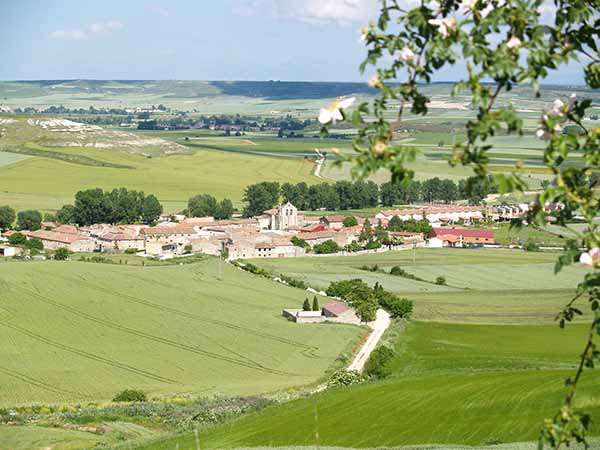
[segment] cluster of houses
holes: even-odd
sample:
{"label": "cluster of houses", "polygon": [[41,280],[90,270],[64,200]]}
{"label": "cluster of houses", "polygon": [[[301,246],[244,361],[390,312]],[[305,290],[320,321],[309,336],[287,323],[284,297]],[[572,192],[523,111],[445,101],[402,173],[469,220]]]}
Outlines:
{"label": "cluster of houses", "polygon": [[[366,219],[374,226],[381,224],[385,228],[395,215],[403,221],[416,220],[426,220],[433,226],[432,231],[428,236],[415,232],[390,231],[389,235],[406,247],[431,247],[493,245],[495,240],[493,231],[463,226],[491,218],[500,221],[522,216],[527,210],[519,206],[490,208],[486,207],[450,205],[431,205],[411,208],[383,210],[368,218],[357,218],[358,225],[344,227],[345,215],[310,216],[298,211],[291,203],[286,203],[252,218],[240,218],[228,220],[216,220],[211,217],[197,217],[189,218],[181,215],[165,219],[155,226],[98,224],[80,227],[43,221],[40,231],[20,231],[29,239],[39,239],[46,249],[66,248],[73,252],[106,252],[113,253],[126,252],[165,259],[191,253],[203,253],[213,255],[224,255],[227,259],[299,257],[306,254],[305,247],[294,245],[295,237],[311,247],[330,240],[343,248],[359,240]],[[10,252],[4,245],[0,250],[7,256]],[[15,231],[6,231],[2,237],[7,238]]]}

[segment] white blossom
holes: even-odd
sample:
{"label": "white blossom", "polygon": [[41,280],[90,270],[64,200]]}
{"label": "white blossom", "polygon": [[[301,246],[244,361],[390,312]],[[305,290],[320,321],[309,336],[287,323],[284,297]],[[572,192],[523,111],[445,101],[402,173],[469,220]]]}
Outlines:
{"label": "white blossom", "polygon": [[335,123],[338,120],[343,120],[343,116],[341,110],[349,107],[355,102],[356,98],[354,97],[350,97],[348,98],[341,98],[336,100],[331,103],[326,107],[320,109],[318,119],[321,124]]}
{"label": "white blossom", "polygon": [[576,93],[572,93],[569,98],[568,106],[570,111],[575,105],[577,101],[577,97]]}
{"label": "white blossom", "polygon": [[429,19],[428,23],[437,27],[438,27],[438,30],[443,37],[447,37],[456,29],[457,25],[456,19],[453,17],[449,17],[441,19]]}
{"label": "white blossom", "polygon": [[518,37],[514,36],[513,36],[508,40],[507,45],[508,49],[512,49],[520,47],[522,42],[521,41]]}
{"label": "white blossom", "polygon": [[585,252],[580,255],[579,263],[592,267],[597,267],[600,262],[600,248],[594,246],[589,252]]}
{"label": "white blossom", "polygon": [[377,88],[381,86],[382,84],[381,80],[378,74],[375,74],[369,79],[368,84],[369,86],[373,88]]}
{"label": "white blossom", "polygon": [[494,9],[493,5],[492,4],[488,4],[485,8],[480,11],[482,18],[486,18]]}
{"label": "white blossom", "polygon": [[477,1],[478,0],[463,0],[461,3],[462,8],[465,13],[467,13],[472,12],[476,5]]}
{"label": "white blossom", "polygon": [[388,147],[388,145],[384,142],[380,140],[378,140],[373,146],[373,151],[376,155],[380,156],[384,154]]}
{"label": "white blossom", "polygon": [[365,42],[367,39],[367,38],[369,31],[369,27],[367,26],[363,26],[360,30],[360,40],[361,42]]}
{"label": "white blossom", "polygon": [[413,51],[407,46],[406,46],[400,50],[400,54],[399,56],[400,60],[404,61],[405,62],[412,62],[415,56]]}
{"label": "white blossom", "polygon": [[546,116],[551,117],[559,117],[563,115],[565,105],[563,101],[559,99],[555,99],[553,103],[548,105],[544,108],[545,114]]}

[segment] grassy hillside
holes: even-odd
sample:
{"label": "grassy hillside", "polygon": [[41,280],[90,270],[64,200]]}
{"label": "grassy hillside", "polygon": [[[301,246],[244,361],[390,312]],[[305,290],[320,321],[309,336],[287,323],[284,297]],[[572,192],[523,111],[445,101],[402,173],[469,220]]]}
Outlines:
{"label": "grassy hillside", "polygon": [[110,399],[123,388],[138,388],[157,396],[180,392],[196,394],[250,394],[309,384],[320,378],[342,352],[349,350],[361,332],[357,327],[331,325],[300,327],[280,317],[282,307],[299,306],[304,298],[303,292],[256,277],[224,264],[220,281],[216,259],[209,259],[195,264],[148,267],[56,261],[17,263],[0,263],[0,385],[0,407],[35,402],[66,402]]}
{"label": "grassy hillside", "polygon": [[[456,322],[495,323],[551,323],[560,306],[572,295],[576,282],[580,280],[586,270],[576,266],[568,267],[557,275],[553,271],[556,254],[524,252],[520,250],[492,249],[417,249],[413,257],[412,250],[346,257],[298,258],[280,261],[266,260],[252,261],[263,267],[305,280],[310,284],[325,289],[330,281],[354,278],[360,278],[370,284],[381,283],[385,288],[415,301],[416,318],[428,320],[442,320]],[[389,269],[396,265],[424,280],[420,281],[389,275]],[[377,264],[381,272],[359,270],[362,265],[372,266]],[[447,285],[441,286],[432,283],[439,276],[446,277]]]}
{"label": "grassy hillside", "polygon": [[209,193],[221,198],[230,198],[240,207],[244,188],[250,184],[265,180],[284,182],[314,182],[319,180],[312,176],[313,163],[304,159],[261,157],[207,150],[200,150],[192,154],[184,154],[153,158],[122,152],[75,148],[59,150],[66,154],[82,154],[100,161],[129,166],[133,168],[97,167],[67,162],[51,158],[34,157],[0,167],[0,204],[11,204],[15,209],[36,208],[47,210],[56,209],[64,204],[73,202],[74,195],[78,190],[96,187],[109,189],[121,186],[156,194],[167,211],[175,212],[185,208],[190,197],[199,193]]}
{"label": "grassy hillside", "polygon": [[[306,445],[363,447],[414,445],[419,444],[453,444],[478,445],[535,440],[542,420],[553,414],[560,403],[564,390],[563,380],[569,372],[565,370],[572,367],[584,333],[584,327],[574,326],[559,334],[557,327],[531,326],[488,326],[415,322],[391,341],[397,355],[390,365],[392,376],[389,380],[343,389],[328,391],[313,397],[266,409],[203,433],[203,442],[211,448],[257,446]],[[578,396],[578,404],[595,414],[600,414],[600,379],[588,375]],[[191,437],[184,435],[143,448],[151,449],[193,448]],[[595,424],[594,433],[600,432]]]}

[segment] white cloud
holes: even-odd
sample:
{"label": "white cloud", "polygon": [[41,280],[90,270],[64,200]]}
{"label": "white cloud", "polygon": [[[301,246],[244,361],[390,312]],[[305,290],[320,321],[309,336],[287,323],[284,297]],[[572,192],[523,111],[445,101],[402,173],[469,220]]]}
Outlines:
{"label": "white cloud", "polygon": [[288,5],[281,5],[280,11],[289,16],[312,23],[318,23],[337,22],[341,24],[360,23],[366,22],[378,12],[379,1],[375,0],[307,0],[303,2],[289,1],[279,1]]}
{"label": "white cloud", "polygon": [[90,26],[90,33],[99,33],[107,31],[118,30],[123,29],[123,25],[120,21],[113,20],[103,23],[95,23]]}
{"label": "white cloud", "polygon": [[86,33],[79,29],[67,30],[59,29],[50,33],[50,37],[56,39],[77,40],[81,40],[86,38]]}
{"label": "white cloud", "polygon": [[379,11],[379,0],[262,0],[243,0],[236,4],[232,13],[243,16],[261,16],[272,15],[278,18],[294,19],[310,23],[321,24],[336,22],[340,24],[363,23],[376,16]]}
{"label": "white cloud", "polygon": [[94,23],[84,29],[78,28],[68,30],[60,29],[54,31],[49,34],[49,37],[54,39],[73,40],[83,40],[95,34],[105,33],[122,29],[124,26],[119,20],[111,20],[106,22]]}
{"label": "white cloud", "polygon": [[165,18],[170,16],[170,12],[166,9],[160,6],[156,5],[153,5],[149,7],[151,11]]}

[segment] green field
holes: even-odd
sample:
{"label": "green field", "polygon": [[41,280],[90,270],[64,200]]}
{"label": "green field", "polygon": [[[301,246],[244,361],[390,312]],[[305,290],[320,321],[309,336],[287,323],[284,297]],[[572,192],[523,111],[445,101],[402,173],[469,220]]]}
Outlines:
{"label": "green field", "polygon": [[[109,127],[82,132],[70,130],[58,133],[26,121],[43,121],[62,117],[3,115],[0,121],[7,134],[0,140],[0,150],[34,157],[17,163],[9,156],[0,156],[0,204],[8,203],[17,209],[31,208],[54,210],[71,201],[73,194],[81,188],[92,187],[112,188],[121,186],[156,193],[168,212],[181,210],[190,196],[203,192],[230,198],[240,207],[244,186],[258,181],[301,182],[311,183],[349,179],[353,175],[349,164],[335,165],[333,156],[326,161],[319,179],[312,175],[315,148],[326,151],[334,147],[349,155],[352,151],[349,139],[319,139],[316,123],[301,131],[305,138],[278,139],[274,131],[248,133],[239,137],[223,137],[223,132],[202,130],[140,132],[131,128]],[[0,82],[0,95],[6,97],[5,104],[15,107],[62,105],[86,109],[90,106],[122,108],[163,104],[175,111],[185,111],[192,117],[211,114],[239,114],[265,118],[291,116],[302,119],[315,119],[321,106],[338,95],[355,95],[367,100],[372,91],[358,83],[279,83],[172,81],[66,81],[39,83]],[[473,115],[465,96],[451,97],[449,84],[426,86],[425,91],[437,104],[426,117],[408,115],[397,137],[398,143],[418,149],[418,157],[409,166],[420,180],[435,177],[459,179],[474,175],[471,168],[448,166],[453,143],[464,140],[464,124]],[[519,160],[525,166],[521,176],[531,189],[537,189],[550,177],[542,162],[543,142],[534,136],[544,103],[571,93],[549,85],[538,100],[526,87],[518,87],[506,99],[514,104],[525,124],[525,136],[496,136],[489,140],[494,147],[489,153],[491,171],[497,173],[510,171]],[[389,180],[389,173],[380,171],[369,178],[381,184]],[[332,134],[354,135],[356,130],[341,127],[333,130]],[[582,97],[598,98],[596,92],[578,91]],[[586,118],[593,126],[600,122]],[[61,118],[79,119],[66,115]]]}
{"label": "green field", "polygon": [[99,161],[129,166],[133,169],[91,166],[72,163],[49,158],[34,157],[0,168],[0,204],[11,204],[15,209],[36,208],[47,210],[58,209],[64,204],[73,202],[74,195],[78,190],[97,187],[110,189],[122,186],[156,194],[167,212],[179,211],[185,208],[190,197],[199,193],[210,193],[220,198],[231,198],[239,207],[245,186],[267,179],[282,182],[317,182],[317,178],[311,175],[314,163],[303,159],[264,157],[207,150],[200,150],[190,154],[182,154],[153,158],[117,151],[105,151],[94,149],[74,149],[60,150],[65,153],[82,153]]}
{"label": "green field", "polygon": [[304,298],[302,291],[249,275],[227,264],[222,266],[222,280],[218,279],[217,259],[209,259],[195,264],[146,267],[75,262],[58,262],[0,263],[0,386],[0,407],[33,403],[65,403],[79,401],[107,401],[123,388],[141,388],[154,397],[183,392],[198,395],[227,394],[254,394],[310,384],[319,379],[341,353],[348,350],[361,333],[359,328],[352,326],[332,326],[298,327],[281,317],[281,308],[299,306]]}
{"label": "green field", "polygon": [[[541,422],[557,410],[564,393],[563,379],[571,372],[565,370],[573,367],[585,333],[584,326],[574,326],[560,333],[556,326],[492,326],[413,322],[402,332],[395,331],[391,342],[397,355],[390,365],[391,379],[351,388],[334,390],[248,415],[228,424],[207,430],[203,434],[203,442],[211,448],[260,446],[307,445],[361,447],[391,447],[429,443],[479,445],[536,440]],[[587,375],[576,403],[595,415],[600,414],[600,379]],[[144,448],[151,449],[194,448],[191,436],[183,435]],[[600,431],[597,425],[593,425],[593,434]]]}
{"label": "green field", "polygon": [[[415,253],[411,250],[344,257],[315,258],[311,257],[280,260],[257,260],[253,262],[265,268],[304,280],[310,284],[325,290],[330,281],[354,278],[360,278],[372,285],[377,281],[387,289],[415,301],[416,307],[415,317],[422,320],[441,320],[454,322],[501,323],[551,323],[559,308],[573,295],[575,285],[585,273],[583,268],[576,266],[568,267],[555,276],[553,270],[557,255],[552,253],[536,253],[503,249],[417,249]],[[389,275],[389,269],[397,264],[408,272],[424,280],[420,281]],[[377,264],[382,272],[371,272],[358,269],[364,265],[372,266]],[[441,286],[432,283],[439,276],[446,277],[447,285]]]}

